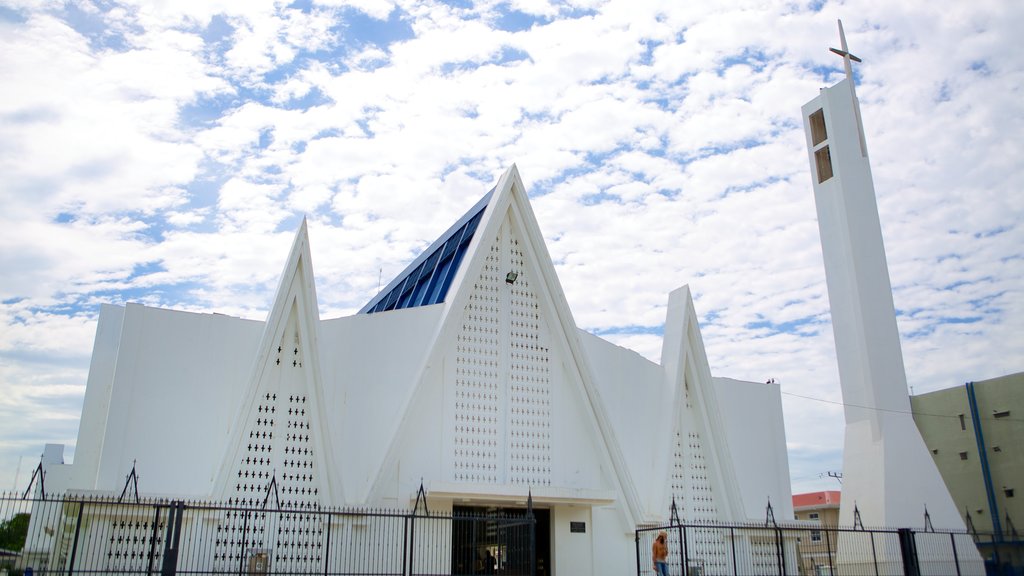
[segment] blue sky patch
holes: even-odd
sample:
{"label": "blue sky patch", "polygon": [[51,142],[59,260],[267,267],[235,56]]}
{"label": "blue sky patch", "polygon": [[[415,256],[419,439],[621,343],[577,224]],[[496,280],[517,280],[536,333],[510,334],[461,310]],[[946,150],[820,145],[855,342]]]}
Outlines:
{"label": "blue sky patch", "polygon": [[234,28],[223,15],[217,14],[212,17],[200,34],[200,35],[207,44],[218,44],[224,41],[229,40],[234,32]]}
{"label": "blue sky patch", "polygon": [[521,12],[517,10],[511,10],[504,13],[494,21],[497,29],[509,32],[518,32],[530,29],[533,25],[545,22],[541,18]]}
{"label": "blue sky patch", "polygon": [[27,21],[26,16],[21,12],[15,9],[0,5],[0,21],[2,21],[17,24],[21,24]]}
{"label": "blue sky patch", "polygon": [[615,326],[593,330],[592,333],[599,336],[622,335],[650,335],[663,336],[664,330],[664,325],[653,326],[631,325]]}
{"label": "blue sky patch", "polygon": [[415,33],[404,12],[399,7],[393,10],[386,21],[379,20],[353,8],[342,9],[339,25],[336,31],[346,45],[362,46],[368,44],[373,44],[385,50],[392,43],[408,40],[415,37]]}

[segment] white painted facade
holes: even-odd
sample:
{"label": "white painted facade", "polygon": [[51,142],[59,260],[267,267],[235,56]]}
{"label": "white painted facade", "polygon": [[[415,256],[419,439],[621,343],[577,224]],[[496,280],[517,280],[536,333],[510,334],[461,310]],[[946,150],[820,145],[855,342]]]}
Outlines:
{"label": "white painted facade", "polygon": [[[690,292],[685,286],[670,294],[661,364],[576,328],[517,170],[513,167],[499,178],[442,303],[323,320],[319,317],[306,224],[298,231],[266,322],[132,305],[102,306],[73,466],[64,467],[60,489],[119,493],[134,463],[143,494],[250,502],[263,496],[273,477],[283,505],[410,507],[422,481],[432,510],[450,510],[453,505],[522,507],[530,494],[536,507],[549,508],[553,574],[621,574],[635,572],[633,530],[638,524],[666,522],[673,498],[684,521],[763,521],[769,498],[779,521],[793,518],[779,387],[711,377]],[[586,533],[570,533],[569,522],[586,522]]]}
{"label": "white painted facade", "polygon": [[[843,489],[839,521],[841,526],[926,528],[926,511],[932,528],[964,530],[964,524],[913,421],[898,330],[869,159],[844,36],[842,54],[846,59],[847,77],[804,105],[802,110],[819,225],[846,422],[843,458]],[[920,550],[924,573],[946,574],[952,567],[944,562],[930,568],[926,550]],[[856,566],[872,558],[853,558],[840,539],[839,564]],[[971,545],[973,573],[985,573],[977,550]],[[895,558],[880,558],[881,563],[899,564],[898,550]]]}

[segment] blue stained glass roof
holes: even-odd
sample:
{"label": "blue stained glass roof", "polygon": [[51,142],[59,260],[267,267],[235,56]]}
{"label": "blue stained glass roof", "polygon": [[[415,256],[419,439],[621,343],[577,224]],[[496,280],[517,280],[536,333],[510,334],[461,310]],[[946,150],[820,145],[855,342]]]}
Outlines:
{"label": "blue stained glass roof", "polygon": [[493,187],[464,215],[422,253],[404,270],[358,312],[366,314],[429,305],[444,302],[448,290],[456,274],[494,190]]}

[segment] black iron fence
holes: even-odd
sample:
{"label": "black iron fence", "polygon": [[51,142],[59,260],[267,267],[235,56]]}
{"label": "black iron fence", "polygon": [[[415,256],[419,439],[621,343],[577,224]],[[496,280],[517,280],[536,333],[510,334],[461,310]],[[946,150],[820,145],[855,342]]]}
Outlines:
{"label": "black iron fence", "polygon": [[200,501],[126,500],[105,496],[71,495],[25,498],[17,494],[0,494],[0,528],[20,525],[24,535],[19,548],[0,558],[0,569],[7,567],[9,574],[84,574],[261,574],[395,576],[471,575],[492,573],[528,576],[533,573],[535,546],[535,520],[530,509],[521,514],[489,514],[431,513],[422,506],[410,511],[351,509],[289,509],[247,508]]}
{"label": "black iron fence", "polygon": [[809,525],[706,524],[676,524],[668,526],[643,527],[635,530],[637,574],[648,576],[653,573],[652,544],[659,533],[664,531],[667,537],[669,573],[674,576],[806,575],[811,576],[851,575],[878,576],[899,575],[984,576],[986,572],[1004,574],[993,566],[991,557],[982,558],[978,552],[994,541],[992,535],[961,532],[901,529],[857,529]]}

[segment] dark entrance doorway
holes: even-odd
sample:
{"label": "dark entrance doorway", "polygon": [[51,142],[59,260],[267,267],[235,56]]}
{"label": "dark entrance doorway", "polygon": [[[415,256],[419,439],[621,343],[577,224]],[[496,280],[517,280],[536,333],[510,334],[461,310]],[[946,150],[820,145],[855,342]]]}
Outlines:
{"label": "dark entrance doorway", "polygon": [[452,574],[462,576],[496,574],[511,576],[550,576],[550,509],[532,509],[533,521],[529,518],[526,508],[454,506],[452,532]]}

